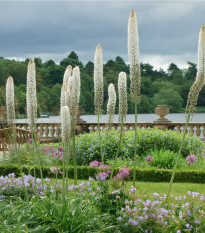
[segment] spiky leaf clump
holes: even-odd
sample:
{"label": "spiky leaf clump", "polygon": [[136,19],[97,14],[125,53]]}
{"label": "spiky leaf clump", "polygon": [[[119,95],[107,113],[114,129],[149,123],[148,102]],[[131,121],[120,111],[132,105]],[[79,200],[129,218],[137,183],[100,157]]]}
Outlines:
{"label": "spiky leaf clump", "polygon": [[138,104],[140,100],[141,78],[140,69],[140,64],[139,45],[139,41],[137,24],[137,20],[136,13],[133,11],[132,11],[129,17],[128,28],[128,53],[130,65],[130,79],[131,81],[130,86],[131,98],[133,102],[137,101]]}

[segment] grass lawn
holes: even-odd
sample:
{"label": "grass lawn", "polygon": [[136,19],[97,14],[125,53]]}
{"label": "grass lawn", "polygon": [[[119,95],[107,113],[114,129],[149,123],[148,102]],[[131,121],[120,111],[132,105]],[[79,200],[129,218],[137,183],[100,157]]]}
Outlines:
{"label": "grass lawn", "polygon": [[[161,194],[165,193],[166,194],[168,190],[169,183],[159,182],[136,182],[136,187],[140,187],[137,190],[136,194],[138,194],[140,196],[151,195],[155,192],[161,195]],[[201,194],[205,194],[205,184],[187,183],[173,183],[172,187],[171,194],[175,196],[183,195],[187,194],[188,191],[194,192],[198,192]],[[74,184],[74,180],[72,179],[69,180],[69,185],[73,185]],[[78,184],[80,184],[82,182],[88,182],[88,180],[78,180]],[[131,188],[132,184],[132,182],[128,182],[127,187],[127,188]]]}

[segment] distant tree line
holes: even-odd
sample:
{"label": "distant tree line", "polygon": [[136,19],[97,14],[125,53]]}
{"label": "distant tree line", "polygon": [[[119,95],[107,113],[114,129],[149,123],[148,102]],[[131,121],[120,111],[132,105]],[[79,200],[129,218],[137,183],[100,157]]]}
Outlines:
{"label": "distant tree line", "polygon": [[[139,113],[153,113],[158,104],[167,104],[169,107],[171,112],[179,113],[184,111],[189,90],[195,79],[197,70],[196,64],[188,61],[188,69],[180,69],[176,64],[172,63],[170,64],[167,73],[162,69],[158,70],[154,70],[153,66],[149,64],[141,64],[141,74],[142,78],[141,85],[141,101],[138,108]],[[65,69],[69,64],[73,67],[77,65],[80,67],[81,77],[81,91],[80,104],[83,108],[86,114],[94,114],[93,72],[94,68],[94,64],[90,61],[85,65],[79,60],[77,54],[73,51],[57,65],[52,59],[43,63],[41,58],[35,58],[37,77],[37,88],[38,112],[50,112],[52,115],[59,114],[60,109],[60,93]],[[26,108],[26,80],[28,59],[21,61],[10,60],[0,57],[0,105],[5,105],[5,88],[6,80],[9,76],[13,76],[15,87],[15,98],[16,112],[20,114],[25,114]],[[113,83],[118,93],[117,86],[119,72],[123,71],[127,73],[128,83],[128,87],[130,83],[129,76],[129,67],[119,55],[113,60],[107,61],[104,65],[104,113],[106,113],[106,109],[108,97],[108,87],[109,83]],[[199,95],[198,106],[202,106],[202,112],[205,105],[205,87]],[[128,89],[128,114],[134,113],[134,106],[131,102],[130,94]],[[118,102],[117,107],[116,114],[118,110]]]}

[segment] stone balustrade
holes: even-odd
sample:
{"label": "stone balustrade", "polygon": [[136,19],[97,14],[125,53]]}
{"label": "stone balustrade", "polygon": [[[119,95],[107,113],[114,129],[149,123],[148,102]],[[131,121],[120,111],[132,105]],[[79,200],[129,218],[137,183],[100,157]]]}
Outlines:
{"label": "stone balustrade", "polygon": [[[58,141],[61,129],[61,127],[60,123],[37,123],[36,126],[37,126],[38,138],[41,140],[43,140]],[[183,132],[183,131],[185,127],[185,123],[175,123],[171,122],[167,123],[159,123],[153,122],[155,123],[138,123],[138,128],[142,129],[151,128],[158,128],[163,130],[170,129],[174,130],[178,132]],[[189,123],[188,129],[188,133],[196,136],[201,138],[201,139],[205,141],[205,123]],[[84,132],[96,132],[98,127],[97,123],[88,123],[84,122],[84,123],[77,124],[75,128],[76,130],[76,134],[78,134]],[[134,130],[134,123],[126,123],[124,126],[124,130],[126,131],[130,130]],[[24,129],[28,129],[28,124],[24,123],[17,123],[16,127]],[[116,123],[114,123],[112,128],[116,129],[120,127],[120,124]],[[105,129],[106,125],[102,122],[100,125],[101,130]]]}

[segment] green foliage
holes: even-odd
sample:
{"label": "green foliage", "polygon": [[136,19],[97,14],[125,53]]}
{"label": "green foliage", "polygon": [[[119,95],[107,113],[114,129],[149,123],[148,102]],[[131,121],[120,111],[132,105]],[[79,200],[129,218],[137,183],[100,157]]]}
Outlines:
{"label": "green foliage", "polygon": [[[165,150],[169,150],[174,152],[178,152],[181,139],[182,135],[172,130],[163,131],[158,129],[150,129],[143,130],[139,129],[138,132],[137,149],[137,153],[139,156],[143,155],[151,150],[156,150],[160,151],[161,149]],[[82,134],[76,137],[76,147],[77,161],[79,165],[84,165],[89,163],[94,160],[100,161],[100,143],[96,133],[90,133],[86,134]],[[106,132],[103,133],[102,142],[105,149],[105,160],[109,160],[114,159],[117,149],[117,145],[119,138],[119,131],[111,130],[108,137],[110,139],[106,141]],[[134,131],[129,131],[124,133],[122,140],[119,157],[128,159],[129,158],[133,159],[134,149]],[[186,135],[184,145],[182,151],[182,156],[185,157],[191,153],[197,154],[204,149],[204,145],[200,139],[190,135]]]}
{"label": "green foliage", "polygon": [[[149,64],[141,64],[141,74],[142,78],[141,83],[141,102],[138,107],[138,113],[152,113],[158,104],[167,104],[170,108],[171,112],[181,112],[181,106],[185,107],[188,94],[190,87],[195,79],[196,75],[196,64],[188,62],[188,68],[183,70],[178,68],[174,63],[170,64],[168,73],[161,69],[159,70],[154,70],[153,66]],[[62,85],[63,77],[67,65],[72,65],[74,68],[77,64],[80,68],[81,76],[81,89],[80,104],[84,109],[86,114],[94,114],[94,106],[93,99],[94,95],[93,90],[93,78],[94,64],[90,61],[84,66],[76,53],[73,51],[57,65],[52,59],[42,63],[42,58],[34,58],[36,65],[36,72],[38,100],[40,106],[39,109],[43,112],[51,112],[51,114],[58,114],[60,110],[59,108],[60,92],[59,90],[54,90],[56,85]],[[16,112],[19,114],[25,114],[25,103],[26,91],[21,87],[26,85],[26,78],[28,59],[22,62],[0,58],[0,105],[5,105],[5,88],[6,80],[10,75],[13,76],[15,87],[15,92]],[[129,71],[129,67],[121,57],[117,56],[114,60],[107,61],[104,66],[104,108],[103,112],[106,113],[106,105],[108,97],[107,89],[109,84],[114,83],[117,92],[117,83],[119,72],[123,71],[127,73],[128,82],[127,86],[130,87]],[[128,114],[134,114],[134,105],[130,99],[130,91],[128,87]],[[198,106],[205,106],[205,89],[203,89],[200,94],[198,100]],[[116,113],[118,110],[116,107]]]}
{"label": "green foliage", "polygon": [[[176,163],[177,153],[169,150],[166,150],[162,149],[158,150],[154,149],[156,150],[151,150],[146,154],[152,156],[154,160],[151,162],[150,163],[151,166],[154,166],[159,168],[172,169]],[[181,158],[181,160],[185,160],[183,159]]]}

